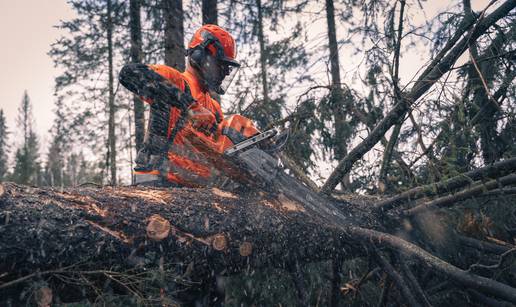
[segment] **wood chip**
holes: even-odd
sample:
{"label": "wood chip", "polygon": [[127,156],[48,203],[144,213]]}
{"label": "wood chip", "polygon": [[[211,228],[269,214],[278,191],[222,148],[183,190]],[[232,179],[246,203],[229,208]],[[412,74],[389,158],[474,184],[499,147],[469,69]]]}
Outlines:
{"label": "wood chip", "polygon": [[235,195],[229,192],[221,190],[217,188],[213,188],[212,191],[212,193],[218,196],[226,198],[234,199],[238,199],[238,196]]}
{"label": "wood chip", "polygon": [[226,250],[228,245],[227,238],[223,235],[225,234],[218,234],[214,236],[213,235],[212,244],[212,245],[215,250],[222,251]]}
{"label": "wood chip", "polygon": [[244,242],[240,245],[239,250],[239,252],[241,256],[246,257],[250,256],[252,253],[252,244],[249,242]]}
{"label": "wood chip", "polygon": [[3,185],[4,184],[0,184],[0,197],[2,197],[5,193],[5,189]]}
{"label": "wood chip", "polygon": [[50,307],[52,302],[53,298],[52,290],[48,287],[45,286],[40,288],[36,290],[35,295],[35,299],[38,307]]}
{"label": "wood chip", "polygon": [[170,222],[164,218],[159,215],[155,214],[148,219],[149,221],[146,229],[147,235],[150,239],[156,241],[160,241],[168,237],[171,227]]}
{"label": "wood chip", "polygon": [[290,199],[283,194],[280,194],[278,198],[279,201],[283,209],[284,209],[287,211],[305,211],[303,207],[298,203],[297,202]]}

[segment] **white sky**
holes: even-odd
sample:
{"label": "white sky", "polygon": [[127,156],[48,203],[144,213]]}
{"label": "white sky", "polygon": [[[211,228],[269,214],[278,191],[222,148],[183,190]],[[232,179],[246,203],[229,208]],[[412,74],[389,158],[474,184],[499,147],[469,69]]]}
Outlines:
{"label": "white sky", "polygon": [[[2,44],[0,48],[0,108],[4,110],[10,131],[16,133],[15,118],[24,90],[27,90],[32,102],[37,132],[43,145],[48,141],[49,135],[48,131],[52,125],[54,104],[53,90],[54,84],[54,78],[59,72],[53,65],[51,58],[47,54],[51,44],[61,35],[60,31],[52,27],[58,24],[60,20],[68,20],[75,16],[65,0],[0,0],[0,37]],[[400,75],[402,79],[412,77],[423,63],[416,51],[411,54],[406,54],[402,60]],[[447,1],[430,0],[425,5],[425,13],[427,17],[433,17],[436,12],[451,4]],[[352,74],[345,74],[349,70],[345,67],[355,67],[355,64],[347,62],[345,58],[341,59],[343,82],[352,82]],[[472,5],[476,11],[486,6],[487,0],[473,0]],[[314,29],[322,32],[326,31],[324,19],[320,29]],[[313,5],[317,7],[324,4],[320,1],[316,1]],[[9,144],[14,144],[12,136]],[[418,19],[425,16],[413,16]],[[319,65],[326,65],[322,61]],[[340,56],[345,57],[344,52]]]}
{"label": "white sky", "polygon": [[[33,105],[33,112],[36,123],[36,130],[41,139],[42,143],[46,143],[48,132],[52,124],[54,103],[53,95],[54,77],[58,75],[58,71],[53,66],[52,60],[46,55],[50,48],[50,44],[60,36],[60,31],[52,27],[59,23],[60,19],[66,20],[73,17],[73,13],[64,0],[0,0],[0,39],[2,43],[0,49],[0,108],[4,110],[10,131],[16,133],[15,119],[17,114],[17,109],[21,101],[24,90],[27,90]],[[10,136],[10,144],[13,144],[14,137]]]}

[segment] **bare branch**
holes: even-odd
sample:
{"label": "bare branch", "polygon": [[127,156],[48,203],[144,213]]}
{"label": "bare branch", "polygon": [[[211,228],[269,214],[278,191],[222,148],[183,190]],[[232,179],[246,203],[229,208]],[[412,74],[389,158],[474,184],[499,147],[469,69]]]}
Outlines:
{"label": "bare branch", "polygon": [[457,283],[475,289],[480,290],[486,293],[503,299],[516,304],[516,289],[494,280],[473,274],[456,267],[433,255],[415,245],[390,234],[383,233],[373,230],[350,226],[346,228],[348,234],[356,238],[360,238],[365,242],[370,242],[379,246],[383,246],[388,247],[403,253],[407,256],[415,258],[431,268],[438,274],[443,275]]}
{"label": "bare branch", "polygon": [[491,190],[508,185],[516,183],[516,174],[511,174],[488,182],[484,184],[480,183],[471,188],[464,190],[452,195],[448,195],[419,205],[415,207],[405,211],[405,214],[410,215],[418,214],[425,211],[453,205],[454,204],[463,200],[476,196],[480,195],[485,192]]}
{"label": "bare branch", "polygon": [[492,178],[510,174],[516,170],[516,157],[499,162],[470,171],[448,179],[435,183],[414,188],[404,192],[394,197],[385,200],[375,205],[377,210],[389,210],[405,202],[427,196],[431,196],[443,194],[463,187],[477,180],[485,178]]}
{"label": "bare branch", "polygon": [[376,253],[376,258],[379,264],[382,268],[396,284],[405,299],[406,299],[409,306],[422,306],[416,300],[413,295],[407,284],[403,278],[394,268],[389,262],[378,253]]}

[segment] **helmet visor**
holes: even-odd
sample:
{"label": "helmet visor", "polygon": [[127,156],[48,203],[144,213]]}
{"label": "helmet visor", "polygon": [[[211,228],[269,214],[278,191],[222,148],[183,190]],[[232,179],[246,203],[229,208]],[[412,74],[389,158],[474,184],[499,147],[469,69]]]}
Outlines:
{"label": "helmet visor", "polygon": [[218,59],[211,55],[207,55],[206,59],[203,64],[201,68],[201,73],[209,89],[219,94],[224,94],[231,83],[237,72],[239,67],[227,61]]}
{"label": "helmet visor", "polygon": [[236,66],[224,64],[222,65],[223,71],[225,76],[220,85],[220,92],[216,92],[218,93],[222,95],[222,94],[226,93],[227,89],[228,89],[239,70],[240,66]]}

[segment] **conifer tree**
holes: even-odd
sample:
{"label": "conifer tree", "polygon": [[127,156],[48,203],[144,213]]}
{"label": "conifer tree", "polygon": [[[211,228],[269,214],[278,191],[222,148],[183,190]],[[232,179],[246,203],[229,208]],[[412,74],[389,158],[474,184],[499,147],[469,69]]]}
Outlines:
{"label": "conifer tree", "polygon": [[69,142],[68,133],[66,127],[68,124],[66,117],[64,104],[62,98],[58,98],[54,114],[55,116],[54,123],[50,131],[52,139],[48,151],[45,169],[45,181],[47,185],[57,187],[63,187],[68,185],[65,178],[65,165],[66,153],[69,149]]}
{"label": "conifer tree", "polygon": [[6,120],[3,109],[0,109],[0,181],[4,180],[8,174],[8,156],[9,152],[8,143],[8,138],[9,132],[7,128]]}
{"label": "conifer tree", "polygon": [[37,136],[33,128],[34,122],[32,112],[32,106],[27,91],[25,91],[18,112],[17,123],[19,127],[21,127],[23,135],[22,138],[22,142],[15,155],[15,164],[12,177],[13,181],[23,184],[38,185],[42,184],[41,175],[41,166],[39,160],[39,144]]}
{"label": "conifer tree", "polygon": [[58,27],[69,32],[52,45],[49,55],[53,58],[56,65],[64,68],[64,73],[56,79],[56,92],[67,96],[67,104],[75,106],[69,108],[75,110],[73,115],[74,119],[70,122],[75,130],[82,130],[82,143],[89,142],[93,148],[94,152],[105,162],[105,167],[109,169],[109,180],[110,184],[116,184],[117,174],[117,145],[116,141],[117,111],[122,102],[115,101],[115,74],[118,57],[117,50],[124,50],[124,55],[128,56],[129,45],[128,32],[117,26],[123,24],[128,18],[126,2],[115,0],[110,0],[106,2],[73,0],[68,2],[73,8],[78,16],[74,19],[69,21],[63,21]]}

